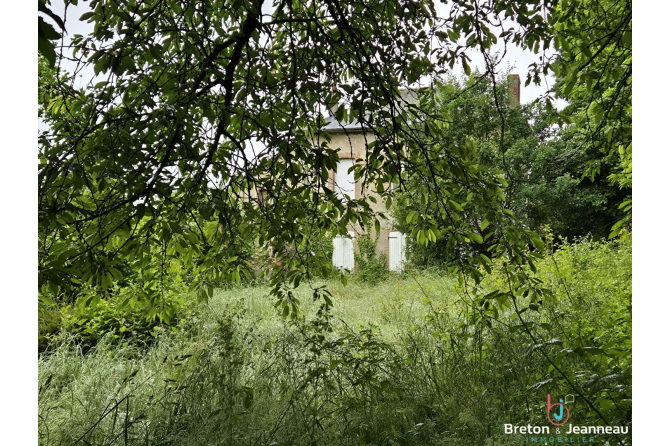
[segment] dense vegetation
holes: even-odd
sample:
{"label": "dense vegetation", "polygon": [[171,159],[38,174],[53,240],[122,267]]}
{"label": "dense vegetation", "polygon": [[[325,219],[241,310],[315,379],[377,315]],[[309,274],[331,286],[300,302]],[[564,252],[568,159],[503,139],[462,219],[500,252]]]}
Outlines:
{"label": "dense vegetation", "polygon": [[[502,423],[546,424],[546,395],[575,395],[570,405],[575,424],[631,426],[631,349],[632,25],[630,0],[470,0],[450,2],[440,15],[433,2],[348,0],[264,1],[93,0],[81,19],[94,25],[91,34],[64,37],[67,25],[39,0],[38,114],[45,127],[39,134],[39,432],[41,444],[260,444],[492,445],[526,443],[523,437],[502,434]],[[332,238],[352,227],[376,228],[392,210],[411,242],[411,261],[402,277],[388,273],[370,238],[360,237],[355,277],[332,269]],[[340,157],[323,130],[327,108],[343,123],[356,119],[369,129],[364,159],[354,167],[354,176],[376,190],[377,197],[342,198],[331,189],[329,178]],[[501,61],[491,53],[494,43],[518,45],[543,56],[529,70],[528,83],[554,73],[557,86],[543,100],[525,107],[509,107]],[[400,93],[428,79],[431,85],[411,103]],[[473,75],[468,64],[473,50],[482,53],[486,66]],[[82,88],[74,80],[87,66],[96,76]],[[611,444],[630,445],[630,435],[598,438]],[[461,82],[449,77],[457,63],[469,77]],[[65,58],[76,63],[72,75],[61,69]],[[552,102],[564,98],[569,105],[559,113]],[[387,212],[373,211],[375,199]]]}
{"label": "dense vegetation", "polygon": [[[490,54],[494,44],[515,44],[536,53],[557,49],[553,56],[544,54],[529,72],[529,83],[551,72],[557,76],[559,88],[550,95],[568,98],[573,108],[563,119],[572,121],[579,139],[592,153],[583,172],[604,176],[602,160],[611,156],[622,168],[611,176],[622,187],[630,182],[632,139],[631,114],[632,42],[631,2],[606,0],[572,1],[509,0],[452,2],[439,14],[433,2],[396,1],[376,3],[363,1],[249,2],[153,1],[147,2],[94,0],[81,20],[95,25],[90,35],[74,35],[62,44],[65,55],[57,58],[52,48],[64,25],[44,0],[39,2],[39,50],[58,70],[64,56],[93,71],[97,77],[81,88],[60,72],[40,99],[42,118],[49,128],[39,137],[39,295],[46,301],[77,294],[84,283],[103,293],[131,272],[137,276],[136,298],[157,309],[166,289],[167,269],[176,262],[192,271],[188,286],[204,300],[218,283],[239,281],[251,269],[244,255],[250,242],[275,253],[282,261],[267,268],[277,281],[273,294],[292,309],[291,287],[330,267],[330,258],[313,246],[317,240],[347,233],[347,225],[374,226],[382,216],[374,212],[367,197],[344,201],[328,187],[328,172],[336,166],[340,155],[329,146],[321,109],[334,109],[338,120],[357,119],[371,130],[364,160],[354,174],[376,188],[382,201],[390,205],[394,195],[390,184],[401,182],[402,169],[423,180],[422,198],[440,207],[437,219],[424,212],[409,213],[406,221],[418,243],[436,243],[439,234],[450,251],[473,253],[459,258],[463,274],[477,282],[480,256],[507,257],[520,268],[535,258],[526,248],[535,235],[510,216],[504,192],[510,181],[479,164],[473,144],[455,145],[443,138],[449,120],[425,114],[436,107],[428,101],[412,107],[402,102],[400,89],[416,86],[423,79],[438,79],[459,63],[469,75],[470,54],[476,50],[484,56],[483,76],[495,86],[502,64]],[[485,253],[470,249],[471,240],[488,237],[470,215],[475,209],[488,223],[497,247]],[[500,116],[505,98],[491,90]],[[506,148],[501,126],[499,147]],[[631,225],[622,219],[616,229]],[[158,317],[171,317],[158,309]]]}
{"label": "dense vegetation", "polygon": [[[503,423],[545,424],[546,393],[565,395],[573,392],[560,371],[567,371],[612,425],[631,425],[631,247],[626,241],[603,243],[585,241],[565,246],[539,264],[536,276],[555,292],[555,297],[527,316],[532,341],[509,308],[490,326],[476,324],[462,316],[473,303],[454,276],[426,272],[393,277],[372,287],[355,279],[345,287],[335,281],[328,284],[334,296],[331,314],[322,314],[306,285],[299,288],[303,317],[293,321],[283,319],[268,297],[268,287],[235,287],[216,292],[209,304],[198,305],[173,330],[158,328],[149,346],[139,337],[120,339],[113,333],[96,333],[97,345],[84,354],[74,332],[66,330],[53,339],[48,355],[40,357],[40,439],[43,444],[89,444],[278,445],[341,444],[465,445],[526,444],[525,436],[502,434]],[[597,414],[579,398],[570,408],[575,424],[601,424]],[[487,290],[496,290],[506,282],[500,263],[495,265],[493,274],[481,284]],[[598,436],[597,444],[617,439]]]}
{"label": "dense vegetation", "polygon": [[[442,147],[470,147],[475,162],[503,175],[508,184],[504,189],[505,207],[513,211],[517,224],[541,234],[550,234],[570,240],[590,236],[597,240],[609,237],[612,226],[627,215],[620,207],[631,191],[631,184],[614,184],[611,177],[622,173],[618,154],[611,153],[604,157],[590,145],[584,144],[583,127],[562,121],[561,113],[541,102],[524,105],[511,104],[508,99],[509,83],[504,75],[499,78],[495,87],[490,79],[478,72],[464,79],[450,78],[430,91],[433,116],[438,116],[449,123],[440,130]],[[450,215],[440,214],[440,201],[420,199],[430,192],[422,175],[409,171],[401,182],[394,212],[400,230],[410,233],[414,225],[406,219],[414,211],[433,218],[439,228],[448,228]],[[448,232],[427,245],[410,238],[412,262],[417,266],[446,265],[455,263],[458,258],[458,251],[446,249]],[[487,208],[468,209],[466,218],[473,220],[475,226],[481,222]],[[600,174],[589,177],[586,172],[594,162],[598,163]],[[477,248],[483,253],[491,245],[490,241]],[[438,185],[449,184],[449,178],[438,178]],[[569,106],[568,113],[578,107],[576,103]],[[487,233],[482,229],[479,233],[484,238]]]}

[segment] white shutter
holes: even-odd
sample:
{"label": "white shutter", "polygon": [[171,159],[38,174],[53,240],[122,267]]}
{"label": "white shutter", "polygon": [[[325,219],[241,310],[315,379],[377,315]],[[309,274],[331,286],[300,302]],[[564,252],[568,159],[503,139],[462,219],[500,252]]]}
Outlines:
{"label": "white shutter", "polygon": [[349,232],[349,237],[337,236],[333,239],[333,254],[332,259],[334,267],[340,270],[348,270],[353,271],[355,263],[354,258],[354,246],[355,232]]}
{"label": "white shutter", "polygon": [[405,250],[405,243],[406,245],[405,234],[398,232],[389,232],[389,270],[398,272],[402,272],[404,262],[406,261]]}
{"label": "white shutter", "polygon": [[354,159],[340,159],[337,168],[335,175],[335,191],[339,198],[343,198],[347,196],[351,199],[355,199],[355,184],[353,171],[349,172],[349,170],[354,164]]}

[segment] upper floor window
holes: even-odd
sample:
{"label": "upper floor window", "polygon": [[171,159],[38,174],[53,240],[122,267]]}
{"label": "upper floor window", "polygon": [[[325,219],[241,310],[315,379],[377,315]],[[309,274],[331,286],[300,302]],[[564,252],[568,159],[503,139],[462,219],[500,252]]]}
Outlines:
{"label": "upper floor window", "polygon": [[337,169],[335,173],[335,182],[334,180],[335,191],[338,197],[343,198],[347,197],[350,199],[355,199],[355,188],[354,171],[349,169],[354,165],[354,159],[341,159],[338,163]]}

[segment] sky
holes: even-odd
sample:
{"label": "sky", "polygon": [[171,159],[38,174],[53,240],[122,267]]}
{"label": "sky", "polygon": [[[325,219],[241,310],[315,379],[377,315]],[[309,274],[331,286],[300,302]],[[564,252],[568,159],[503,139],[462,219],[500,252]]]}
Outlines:
{"label": "sky", "polygon": [[[511,73],[518,74],[521,80],[521,104],[529,103],[545,94],[554,85],[554,76],[549,76],[543,80],[541,85],[530,84],[525,87],[525,82],[528,71],[528,66],[535,62],[539,62],[539,55],[513,44],[508,44],[506,52],[503,44],[500,41],[493,46],[492,54],[498,53],[502,54],[505,53],[500,65],[500,69],[504,70],[508,66],[512,69]],[[484,58],[479,50],[473,50],[467,53],[473,62],[470,63],[473,72],[477,67],[481,72],[485,71],[485,63]],[[440,2],[435,5],[439,17],[447,17],[449,6]],[[504,22],[505,27],[509,27],[514,24],[509,20]],[[462,68],[459,65],[457,74],[463,74]],[[464,37],[460,43],[464,44],[465,40]]]}
{"label": "sky", "polygon": [[[539,57],[531,51],[522,49],[515,45],[509,45],[505,56],[500,66],[503,70],[508,66],[512,68],[512,73],[519,74],[522,83],[521,94],[521,104],[529,103],[546,93],[553,84],[554,80],[550,75],[540,86],[532,84],[524,86],[529,64],[539,61]],[[71,36],[75,34],[87,34],[93,30],[93,25],[78,20],[80,16],[89,10],[89,3],[80,1],[77,6],[70,5],[67,9],[67,14],[65,18],[67,34]],[[479,51],[472,51],[469,55],[472,61],[471,66],[473,71],[477,68],[483,72],[485,68],[484,58]],[[78,88],[88,83],[94,76],[92,66],[81,72],[81,76],[76,80],[75,84]],[[51,5],[53,11],[61,17],[64,17],[65,8],[63,0],[54,0]],[[435,6],[439,16],[448,17],[448,5],[438,2]],[[68,61],[63,61],[62,67],[71,73],[75,70],[74,64]],[[503,52],[502,44],[496,44],[492,53]],[[454,74],[460,76],[464,73],[460,66],[455,66]]]}

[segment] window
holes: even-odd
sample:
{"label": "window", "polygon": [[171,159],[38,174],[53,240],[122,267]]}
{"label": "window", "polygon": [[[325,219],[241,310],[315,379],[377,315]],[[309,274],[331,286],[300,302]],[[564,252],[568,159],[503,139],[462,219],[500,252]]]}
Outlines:
{"label": "window", "polygon": [[353,170],[349,172],[349,170],[354,164],[354,159],[341,159],[338,163],[337,170],[335,173],[335,191],[338,197],[343,199],[344,198],[355,199],[355,183]]}

